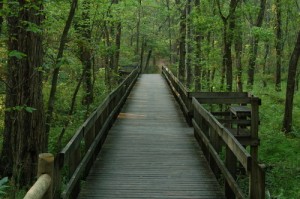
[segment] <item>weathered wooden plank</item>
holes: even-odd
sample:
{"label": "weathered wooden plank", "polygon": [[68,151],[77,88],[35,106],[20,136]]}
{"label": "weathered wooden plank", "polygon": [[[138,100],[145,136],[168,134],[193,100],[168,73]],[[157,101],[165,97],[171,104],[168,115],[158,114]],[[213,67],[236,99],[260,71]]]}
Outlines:
{"label": "weathered wooden plank", "polygon": [[193,135],[193,129],[186,124],[183,116],[173,96],[168,89],[164,81],[160,75],[143,75],[138,81],[134,87],[115,123],[110,130],[102,149],[94,164],[78,198],[191,198],[215,198],[224,198],[217,181],[213,176]]}

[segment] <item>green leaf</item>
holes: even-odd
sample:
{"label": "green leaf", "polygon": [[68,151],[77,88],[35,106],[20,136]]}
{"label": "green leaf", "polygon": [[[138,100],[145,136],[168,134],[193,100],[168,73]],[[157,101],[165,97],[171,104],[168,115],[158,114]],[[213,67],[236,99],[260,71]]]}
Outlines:
{"label": "green leaf", "polygon": [[31,22],[26,21],[26,22],[23,23],[27,26],[26,31],[36,33],[41,33],[42,31],[40,27],[36,24]]}
{"label": "green leaf", "polygon": [[25,107],[25,111],[26,111],[30,113],[33,113],[31,112],[38,110],[32,107]]}
{"label": "green leaf", "polygon": [[14,57],[18,59],[21,59],[27,56],[27,55],[19,51],[15,50],[12,51],[8,53],[10,54],[7,56],[12,57]]}
{"label": "green leaf", "polygon": [[1,179],[0,182],[0,187],[8,182],[8,177],[5,177]]}

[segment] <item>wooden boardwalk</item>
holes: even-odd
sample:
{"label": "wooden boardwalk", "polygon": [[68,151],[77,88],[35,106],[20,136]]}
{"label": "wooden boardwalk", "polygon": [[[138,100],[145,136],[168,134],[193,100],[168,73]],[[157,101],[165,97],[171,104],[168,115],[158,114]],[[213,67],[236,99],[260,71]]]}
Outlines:
{"label": "wooden boardwalk", "polygon": [[126,102],[117,120],[111,129],[102,150],[83,185],[79,198],[83,199],[92,198],[105,198],[109,199],[118,198],[176,198],[180,199],[187,198],[223,199],[224,197],[215,178],[210,169],[193,135],[193,129],[188,127],[177,103],[169,90],[165,81],[161,75],[156,74],[154,75],[141,75]]}

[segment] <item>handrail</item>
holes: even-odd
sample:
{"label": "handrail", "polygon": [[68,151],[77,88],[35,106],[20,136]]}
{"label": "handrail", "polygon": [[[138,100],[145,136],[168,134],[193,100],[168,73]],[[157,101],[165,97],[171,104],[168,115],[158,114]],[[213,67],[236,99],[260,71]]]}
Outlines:
{"label": "handrail", "polygon": [[108,131],[116,118],[139,75],[139,68],[136,68],[124,79],[120,85],[109,94],[103,102],[78,129],[75,134],[65,147],[57,154],[56,161],[57,182],[56,189],[57,191],[60,187],[61,181],[61,173],[67,169],[67,181],[64,189],[59,197],[64,198],[76,198],[80,189],[80,182],[88,173],[95,159],[96,155],[100,150],[106,138]]}
{"label": "handrail", "polygon": [[53,188],[52,190],[54,167],[54,157],[52,154],[48,153],[43,153],[39,155],[38,164],[38,175],[37,173],[38,178],[36,182],[34,184],[26,194],[24,198],[25,199],[52,199],[53,197]]}
{"label": "handrail", "polygon": [[192,108],[192,104],[190,99],[189,94],[190,93],[186,88],[173,74],[167,67],[163,66],[162,69],[162,73],[166,79],[168,84],[170,87],[172,92],[175,97],[175,98],[179,103],[181,110],[182,110],[187,122],[191,127],[192,125],[192,123],[191,118],[193,113]]}
{"label": "handrail", "polygon": [[[246,194],[242,190],[236,181],[237,169],[237,161],[244,169],[249,179],[249,189],[248,196],[252,199],[265,199],[265,176],[264,165],[258,164],[257,159],[258,143],[259,145],[258,132],[259,119],[258,112],[258,107],[261,103],[260,99],[246,92],[189,92],[183,85],[172,73],[168,68],[163,67],[162,72],[181,108],[188,122],[193,125],[195,137],[199,143],[206,158],[214,174],[218,177],[222,174],[225,180],[225,196],[228,198],[246,198]],[[250,105],[251,120],[247,120],[243,118],[239,121],[234,120],[226,117],[232,117],[232,113],[228,112],[216,112],[215,114],[226,118],[219,120],[211,113],[204,108],[201,104],[228,104],[226,105],[237,104]],[[229,130],[231,126],[239,124],[250,125],[249,133],[249,137],[237,137]],[[250,154],[244,146],[250,145]],[[225,151],[221,152],[223,147],[225,147]],[[220,121],[226,122],[221,124]]]}
{"label": "handrail", "polygon": [[[200,144],[209,163],[212,169],[217,176],[222,173],[227,183],[226,189],[232,191],[229,195],[233,195],[238,198],[245,198],[245,194],[242,192],[235,179],[236,177],[236,159],[242,165],[246,172],[249,178],[249,183],[250,187],[248,195],[252,199],[260,199],[264,198],[265,190],[265,186],[263,166],[258,164],[256,160],[251,157],[251,156],[239,142],[228,130],[228,129],[218,122],[215,117],[204,108],[197,100],[198,99],[193,98],[194,112],[194,117],[192,121],[195,131],[195,135]],[[221,160],[220,156],[222,145],[221,147],[220,143],[224,143],[226,149],[225,158],[225,163]]]}

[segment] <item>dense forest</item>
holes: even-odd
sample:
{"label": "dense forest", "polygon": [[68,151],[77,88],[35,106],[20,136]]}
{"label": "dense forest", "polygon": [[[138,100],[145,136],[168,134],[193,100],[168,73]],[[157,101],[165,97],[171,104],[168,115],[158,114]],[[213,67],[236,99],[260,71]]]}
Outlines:
{"label": "dense forest", "polygon": [[72,136],[77,128],[101,102],[110,91],[117,86],[122,78],[119,72],[134,66],[140,66],[144,72],[159,72],[159,66],[167,65],[191,91],[229,91],[236,92],[249,91],[263,100],[260,110],[260,130],[261,145],[259,151],[259,160],[267,165],[267,198],[300,198],[300,94],[299,89],[300,72],[298,59],[300,55],[300,0],[134,0],[54,0],[48,1],[0,0],[0,156],[0,198],[21,198],[35,179],[38,153],[47,151],[55,153],[60,150]]}

